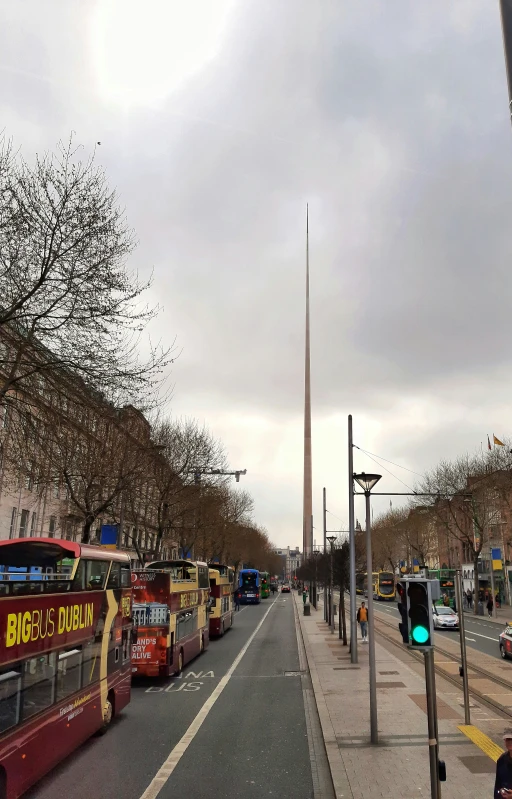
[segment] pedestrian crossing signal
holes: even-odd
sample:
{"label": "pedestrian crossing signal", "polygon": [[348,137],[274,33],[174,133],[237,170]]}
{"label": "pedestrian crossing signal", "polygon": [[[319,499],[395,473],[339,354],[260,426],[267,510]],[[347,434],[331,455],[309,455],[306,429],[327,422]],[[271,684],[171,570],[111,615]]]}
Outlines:
{"label": "pedestrian crossing signal", "polygon": [[401,616],[401,621],[399,624],[399,629],[404,643],[409,644],[407,607],[406,582],[397,582],[397,591],[399,596],[398,609]]}

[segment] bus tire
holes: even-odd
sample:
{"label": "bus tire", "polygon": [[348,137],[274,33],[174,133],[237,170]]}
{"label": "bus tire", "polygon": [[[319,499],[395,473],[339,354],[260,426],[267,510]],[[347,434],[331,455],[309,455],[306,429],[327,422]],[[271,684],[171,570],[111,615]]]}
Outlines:
{"label": "bus tire", "polygon": [[5,771],[3,767],[0,767],[0,799],[7,799],[7,776]]}
{"label": "bus tire", "polygon": [[225,625],[224,621],[222,621],[221,630],[221,636],[224,636],[225,632]]}
{"label": "bus tire", "polygon": [[184,660],[183,649],[180,649],[179,654],[178,661],[178,665],[177,669],[176,674],[179,675],[182,673]]}
{"label": "bus tire", "polygon": [[115,696],[113,691],[109,691],[106,702],[103,709],[103,721],[102,725],[98,731],[98,735],[104,735],[107,731],[111,724],[115,714]]}
{"label": "bus tire", "polygon": [[200,653],[201,655],[204,651],[204,639],[202,634],[201,633],[200,642]]}

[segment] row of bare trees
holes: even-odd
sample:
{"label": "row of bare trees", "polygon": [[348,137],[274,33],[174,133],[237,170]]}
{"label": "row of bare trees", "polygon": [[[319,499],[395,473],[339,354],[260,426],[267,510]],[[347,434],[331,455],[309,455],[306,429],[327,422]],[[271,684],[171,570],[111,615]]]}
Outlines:
{"label": "row of bare trees", "polygon": [[406,507],[391,510],[375,519],[372,530],[374,564],[376,568],[398,571],[401,560],[410,563],[415,558],[421,565],[428,564],[438,567],[454,568],[466,563],[472,563],[473,567],[475,594],[479,591],[479,563],[482,557],[490,561],[490,547],[500,547],[506,560],[512,541],[512,455],[511,442],[505,439],[503,445],[481,452],[463,455],[451,461],[443,460],[425,475],[415,487],[417,494]]}
{"label": "row of bare trees", "polygon": [[[164,546],[177,543],[183,552],[193,552],[199,557],[227,559],[234,563],[251,562],[263,568],[272,564],[272,549],[266,532],[252,522],[253,502],[248,493],[229,485],[219,472],[226,471],[227,459],[221,443],[195,421],[162,417],[167,371],[173,359],[174,347],[141,340],[159,309],[145,303],[151,281],[143,281],[128,268],[136,237],[127,224],[119,199],[92,158],[84,158],[72,140],[28,164],[5,138],[0,143],[0,492],[23,491],[61,503],[60,528],[76,530],[83,543],[91,540],[100,521],[111,520],[122,524],[125,545],[149,549],[157,556]],[[151,531],[151,546],[147,547],[147,530]]]}

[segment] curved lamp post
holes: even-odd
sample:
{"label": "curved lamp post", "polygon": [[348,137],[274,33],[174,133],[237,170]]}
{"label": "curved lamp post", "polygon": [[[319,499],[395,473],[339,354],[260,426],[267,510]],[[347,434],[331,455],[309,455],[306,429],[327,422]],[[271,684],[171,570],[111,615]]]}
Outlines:
{"label": "curved lamp post", "polygon": [[366,539],[367,561],[368,607],[368,626],[370,699],[371,744],[378,744],[377,699],[376,690],[376,673],[374,627],[373,606],[373,576],[371,529],[370,500],[370,493],[381,478],[379,474],[367,474],[363,472],[359,474],[354,474],[353,478],[364,492],[366,505]]}

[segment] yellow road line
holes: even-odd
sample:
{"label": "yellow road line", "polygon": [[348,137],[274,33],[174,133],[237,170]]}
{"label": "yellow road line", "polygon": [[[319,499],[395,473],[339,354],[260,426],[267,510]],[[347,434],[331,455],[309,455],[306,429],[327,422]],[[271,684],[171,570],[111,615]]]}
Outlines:
{"label": "yellow road line", "polygon": [[491,758],[495,763],[504,751],[502,748],[495,743],[477,727],[473,725],[459,725],[458,729],[465,735],[490,758]]}

